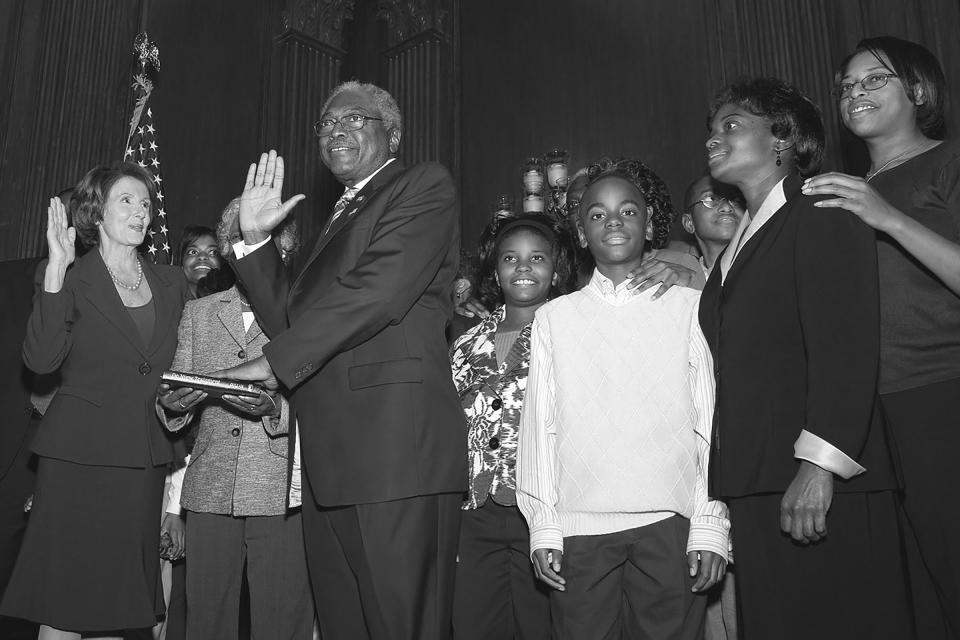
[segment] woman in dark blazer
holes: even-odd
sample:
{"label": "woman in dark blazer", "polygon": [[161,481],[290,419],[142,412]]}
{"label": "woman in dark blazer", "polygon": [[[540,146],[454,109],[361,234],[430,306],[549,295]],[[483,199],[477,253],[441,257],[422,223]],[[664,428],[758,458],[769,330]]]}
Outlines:
{"label": "woman in dark blazer", "polygon": [[[54,198],[48,211],[49,261],[24,341],[24,362],[37,374],[60,370],[62,384],[44,416],[32,448],[40,456],[33,509],[21,552],[1,607],[0,614],[41,622],[40,638],[119,637],[124,629],[151,627],[164,609],[158,591],[159,515],[164,478],[175,453],[155,414],[154,398],[161,373],[170,366],[176,348],[177,326],[188,293],[182,272],[176,267],[154,266],[136,252],[146,234],[156,202],[152,176],[137,165],[124,163],[90,170],[77,187],[74,227],[68,227],[63,206]],[[77,234],[91,250],[75,262],[73,243]]]}
{"label": "woman in dark blazer", "polygon": [[710,472],[710,494],[729,503],[743,638],[911,638],[894,496],[896,482],[883,433],[875,421],[879,334],[876,254],[872,230],[850,213],[814,206],[815,200],[800,194],[801,179],[818,171],[825,139],[818,109],[796,89],[777,79],[754,79],[726,87],[714,98],[706,147],[711,176],[738,187],[746,198],[748,213],[711,274],[701,299],[700,320],[716,362],[717,395]]}

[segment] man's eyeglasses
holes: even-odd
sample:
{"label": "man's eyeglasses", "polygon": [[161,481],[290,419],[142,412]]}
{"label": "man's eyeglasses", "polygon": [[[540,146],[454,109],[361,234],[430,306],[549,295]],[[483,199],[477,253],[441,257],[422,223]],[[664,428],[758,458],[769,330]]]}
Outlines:
{"label": "man's eyeglasses", "polygon": [[866,91],[871,91],[879,89],[887,85],[890,78],[899,77],[895,74],[891,73],[873,73],[856,82],[850,83],[841,83],[836,86],[835,93],[840,100],[850,97],[854,89],[858,84]]}
{"label": "man's eyeglasses", "polygon": [[745,204],[740,198],[734,197],[719,197],[712,195],[707,195],[702,198],[694,201],[688,205],[687,210],[689,211],[694,206],[699,203],[709,209],[715,209],[720,207],[725,202],[732,207],[737,208],[744,208]]}
{"label": "man's eyeglasses", "polygon": [[313,130],[318,137],[326,136],[331,134],[338,123],[344,131],[358,130],[364,127],[367,120],[383,121],[383,118],[379,118],[360,114],[349,114],[336,119],[321,119],[313,124]]}

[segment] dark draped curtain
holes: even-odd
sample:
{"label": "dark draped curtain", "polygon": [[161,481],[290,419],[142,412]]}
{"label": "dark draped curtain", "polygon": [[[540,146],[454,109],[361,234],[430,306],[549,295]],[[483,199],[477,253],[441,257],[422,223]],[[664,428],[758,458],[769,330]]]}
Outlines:
{"label": "dark draped curtain", "polygon": [[[704,171],[705,115],[713,92],[738,76],[778,75],[798,85],[821,106],[828,129],[827,167],[863,173],[864,149],[841,131],[830,94],[835,66],[862,36],[892,34],[918,41],[930,48],[944,64],[953,98],[960,86],[960,0],[683,0],[635,2],[620,0],[255,0],[154,0],[145,12],[145,0],[3,0],[0,5],[0,261],[45,253],[44,231],[47,198],[76,182],[91,165],[120,159],[130,111],[131,44],[142,20],[161,50],[162,76],[151,100],[159,134],[172,239],[189,223],[214,224],[223,206],[241,190],[246,167],[264,149],[274,147],[287,157],[290,170],[284,196],[303,191],[309,199],[296,210],[305,234],[320,225],[340,189],[320,164],[310,128],[325,93],[338,81],[352,77],[380,83],[398,95],[407,124],[402,152],[405,161],[436,159],[450,166],[461,185],[465,247],[474,246],[497,193],[519,194],[522,159],[558,147],[570,149],[575,167],[603,154],[640,156],[666,179],[677,199],[688,182]],[[295,15],[340,15],[345,21],[342,49],[282,25],[281,13],[292,9]],[[960,114],[952,108],[947,125],[957,133]]]}
{"label": "dark draped curtain", "polygon": [[[704,172],[705,119],[712,94],[724,84],[743,76],[779,76],[798,86],[821,107],[827,129],[828,145],[825,168],[864,173],[864,149],[840,128],[831,91],[835,67],[863,36],[890,34],[918,41],[933,50],[945,68],[954,99],[960,90],[960,4],[955,0],[675,0],[668,2],[624,2],[620,0],[595,0],[578,2],[488,0],[461,4],[462,118],[462,188],[465,247],[474,245],[488,217],[490,205],[497,193],[521,193],[520,170],[524,158],[557,147],[570,149],[575,168],[601,155],[641,157],[669,183],[676,202],[689,182]],[[960,115],[956,107],[949,112],[948,127],[958,134]]]}
{"label": "dark draped curtain", "polygon": [[131,44],[140,18],[139,2],[128,0],[4,0],[0,5],[0,135],[0,259],[37,256],[45,252],[46,205],[50,197],[72,185],[94,164],[120,158],[129,120]]}

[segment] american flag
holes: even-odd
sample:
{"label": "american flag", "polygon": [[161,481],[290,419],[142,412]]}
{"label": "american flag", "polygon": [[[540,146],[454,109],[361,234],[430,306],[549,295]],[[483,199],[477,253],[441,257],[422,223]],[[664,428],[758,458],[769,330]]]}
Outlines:
{"label": "american flag", "polygon": [[152,75],[159,71],[159,60],[157,47],[148,39],[146,33],[140,33],[135,42],[135,53],[138,57],[139,72],[134,77],[133,84],[135,103],[123,160],[137,163],[152,174],[160,208],[154,214],[146,241],[148,258],[155,264],[171,264],[171,252],[165,207],[156,128],[151,108],[146,106],[153,88]]}

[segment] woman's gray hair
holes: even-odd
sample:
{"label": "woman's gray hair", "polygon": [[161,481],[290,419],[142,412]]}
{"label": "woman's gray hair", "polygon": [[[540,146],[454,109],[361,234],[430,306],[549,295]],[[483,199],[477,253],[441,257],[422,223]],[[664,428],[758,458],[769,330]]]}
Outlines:
{"label": "woman's gray hair", "polygon": [[[222,255],[227,256],[232,252],[232,245],[235,239],[231,238],[235,229],[239,233],[239,225],[240,197],[236,197],[227,204],[222,213],[216,227],[218,247]],[[299,229],[294,219],[292,215],[278,225],[273,233],[285,261],[290,256],[296,253],[300,248]]]}
{"label": "woman's gray hair", "polygon": [[402,132],[402,118],[398,104],[394,97],[387,91],[371,83],[362,83],[352,80],[340,84],[333,89],[324,104],[321,113],[326,113],[330,103],[339,94],[349,91],[361,91],[369,94],[372,98],[380,115],[384,121],[384,126],[388,129],[396,129]]}

